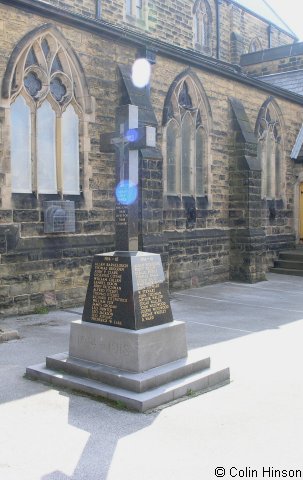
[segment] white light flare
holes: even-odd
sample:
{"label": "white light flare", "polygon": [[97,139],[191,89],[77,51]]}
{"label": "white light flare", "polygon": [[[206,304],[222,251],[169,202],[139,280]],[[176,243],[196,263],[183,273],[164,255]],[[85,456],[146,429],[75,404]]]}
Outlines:
{"label": "white light flare", "polygon": [[132,81],[135,87],[139,88],[143,88],[148,85],[149,81],[150,81],[151,71],[151,66],[147,59],[143,58],[138,58],[134,63],[132,67]]}

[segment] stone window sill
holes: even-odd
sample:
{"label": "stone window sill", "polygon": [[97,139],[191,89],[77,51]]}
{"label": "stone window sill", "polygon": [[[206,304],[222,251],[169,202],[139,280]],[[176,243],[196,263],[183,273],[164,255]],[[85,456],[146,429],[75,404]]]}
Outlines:
{"label": "stone window sill", "polygon": [[145,29],[147,28],[146,22],[144,19],[140,19],[130,15],[126,15],[125,20],[127,24],[134,26],[138,28]]}
{"label": "stone window sill", "polygon": [[205,55],[211,56],[211,51],[210,47],[204,46],[198,43],[195,43],[194,45],[194,49],[199,52]]}

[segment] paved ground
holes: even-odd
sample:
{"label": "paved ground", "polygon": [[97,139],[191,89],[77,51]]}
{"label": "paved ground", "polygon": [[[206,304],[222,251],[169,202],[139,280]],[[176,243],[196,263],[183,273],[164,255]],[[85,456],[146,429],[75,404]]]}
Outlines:
{"label": "paved ground", "polygon": [[303,379],[302,375],[303,355],[303,278],[269,274],[268,281],[252,285],[229,282],[176,293],[172,297],[172,306],[175,319],[186,320],[189,348],[200,348],[216,362],[230,366],[232,383],[228,386],[148,414],[140,414],[117,410],[103,403],[70,392],[54,390],[45,385],[23,378],[26,366],[42,362],[46,355],[68,350],[69,323],[80,317],[81,309],[0,320],[0,328],[17,329],[22,339],[0,344],[0,480],[161,480],[235,478],[303,478]]}

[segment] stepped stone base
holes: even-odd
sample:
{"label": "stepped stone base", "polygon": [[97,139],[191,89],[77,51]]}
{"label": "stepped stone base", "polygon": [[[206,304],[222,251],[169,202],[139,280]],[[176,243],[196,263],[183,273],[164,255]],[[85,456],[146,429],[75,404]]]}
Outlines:
{"label": "stepped stone base", "polygon": [[[230,377],[228,368],[220,368],[215,371],[210,368],[210,359],[202,356],[200,350],[195,350],[187,352],[184,322],[177,322],[136,331],[132,331],[100,325],[93,325],[78,321],[72,323],[70,349],[69,353],[63,353],[47,357],[45,364],[31,366],[26,369],[26,376],[32,379],[44,381],[58,387],[68,388],[113,401],[119,401],[129,408],[141,412],[148,410],[187,395],[189,391],[205,392],[229,383]],[[88,338],[93,339],[94,335],[92,329],[98,331],[93,342],[95,354],[101,355],[102,363],[91,359],[92,352],[88,349],[83,348],[82,338]],[[104,358],[101,353],[102,349],[108,363],[104,363]],[[122,352],[126,353],[124,364]]]}
{"label": "stepped stone base", "polygon": [[136,372],[141,372],[187,356],[187,350],[185,326],[184,322],[175,321],[165,324],[140,330],[128,330],[128,329],[84,322],[80,320],[71,323],[69,350],[70,356],[101,364],[109,365],[115,367],[125,370]]}

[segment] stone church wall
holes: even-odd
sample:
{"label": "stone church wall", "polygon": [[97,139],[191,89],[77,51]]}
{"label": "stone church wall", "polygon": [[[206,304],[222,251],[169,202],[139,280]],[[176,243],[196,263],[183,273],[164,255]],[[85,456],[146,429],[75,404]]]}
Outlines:
{"label": "stone church wall", "polygon": [[[210,201],[197,201],[197,223],[188,229],[186,209],[181,200],[163,198],[163,133],[162,117],[166,95],[174,79],[189,67],[188,61],[174,59],[158,52],[152,71],[151,88],[151,103],[158,121],[158,158],[151,158],[147,153],[141,156],[141,191],[142,195],[140,233],[141,249],[162,253],[171,289],[192,287],[223,280],[240,273],[243,262],[250,262],[250,255],[242,255],[254,247],[254,242],[258,242],[256,249],[260,248],[261,268],[255,257],[255,272],[250,276],[242,276],[249,281],[256,281],[259,267],[264,271],[279,247],[293,244],[293,187],[295,176],[290,153],[303,119],[302,106],[284,98],[276,98],[283,118],[283,132],[285,184],[283,200],[272,205],[264,200],[261,206],[262,219],[260,228],[264,235],[261,243],[259,232],[255,232],[253,222],[254,208],[248,209],[248,203],[260,200],[260,177],[242,164],[246,146],[236,127],[229,98],[236,97],[243,105],[253,131],[261,106],[272,93],[228,77],[222,69],[222,74],[197,65],[190,67],[203,86],[210,105],[213,121],[211,133],[211,154]],[[0,32],[0,78],[2,82],[8,62],[14,48],[23,37],[35,27],[48,23],[54,24],[73,48],[82,65],[94,109],[86,118],[87,132],[82,135],[83,151],[87,164],[82,194],[76,198],[76,234],[62,234],[44,235],[42,199],[29,194],[10,194],[9,101],[2,99],[0,106],[0,123],[2,130],[0,149],[1,156],[0,261],[0,315],[32,312],[41,305],[63,307],[81,304],[85,296],[92,255],[114,249],[114,215],[115,155],[99,153],[100,134],[114,130],[116,108],[121,100],[121,79],[117,68],[118,64],[131,64],[141,50],[126,41],[120,41],[63,23],[0,3],[0,17],[2,21]],[[93,15],[92,2],[83,2],[83,6]],[[251,187],[247,197],[247,181]]]}
{"label": "stone church wall", "polygon": [[303,44],[301,42],[290,45],[280,46],[272,49],[245,55],[242,56],[241,61],[241,65],[246,72],[254,76],[260,76],[264,75],[289,72],[289,71],[302,70],[303,66]]}
{"label": "stone church wall", "polygon": [[[76,204],[76,231],[74,235],[62,234],[44,235],[43,200],[59,200],[55,195],[39,196],[38,200],[33,194],[11,194],[7,185],[9,181],[9,123],[8,104],[4,105],[5,119],[2,135],[3,140],[1,166],[1,195],[2,207],[0,211],[1,264],[0,297],[0,313],[12,314],[33,311],[38,306],[65,306],[84,302],[92,255],[114,249],[114,205],[115,165],[113,155],[105,155],[99,153],[100,133],[114,128],[115,108],[119,100],[117,72],[117,64],[122,63],[135,56],[135,51],[126,45],[116,45],[114,51],[110,42],[85,32],[51,22],[57,26],[77,53],[83,67],[88,83],[90,93],[95,100],[95,111],[87,125],[88,132],[85,146],[90,174],[87,179],[87,188],[80,197],[70,197]],[[0,32],[0,42],[2,46],[0,77],[2,82],[8,60],[14,48],[26,33],[32,30],[33,26],[43,25],[48,19],[26,13],[0,5],[0,14],[5,26]]]}
{"label": "stone church wall", "polygon": [[[248,115],[250,124],[254,130],[260,108],[268,97],[266,93],[206,72],[196,69],[196,73],[204,87],[209,100],[213,115],[211,179],[211,202],[207,204],[201,200],[196,202],[197,214],[196,229],[186,229],[186,209],[181,200],[168,198],[164,203],[163,218],[163,231],[168,241],[170,258],[169,279],[171,288],[183,288],[228,279],[230,274],[230,231],[234,228],[244,228],[251,215],[246,210],[248,198],[243,196],[242,205],[239,200],[236,208],[231,208],[231,188],[247,189],[245,177],[236,178],[239,168],[233,166],[235,155],[235,137],[232,114],[229,98],[236,97],[242,102]],[[276,252],[293,244],[293,225],[292,210],[294,174],[290,153],[300,127],[302,115],[301,107],[286,101],[278,99],[285,125],[292,125],[291,129],[283,128],[286,181],[283,201],[272,202],[261,200],[260,186],[253,191],[249,203],[259,197],[260,207],[258,214],[264,232],[263,269],[267,268]],[[163,94],[170,86],[170,79],[176,77],[185,66],[171,62],[167,65],[167,59],[159,58],[153,69],[154,86],[152,90],[152,100],[160,125],[163,101]],[[159,129],[159,142],[163,139]],[[238,254],[238,261],[242,263],[242,258]],[[255,184],[252,176],[250,183]],[[270,214],[274,207],[274,216]]]}
{"label": "stone church wall", "polygon": [[[138,21],[125,15],[125,0],[43,0],[43,4],[47,4],[78,15],[111,23],[120,27],[143,33],[149,36],[187,49],[194,50],[193,31],[193,7],[195,2],[191,0],[164,0],[149,0],[143,1],[144,9],[144,20]],[[219,59],[233,63],[239,63],[241,54],[248,53],[251,41],[256,38],[259,40],[262,49],[293,43],[294,38],[274,25],[270,26],[270,41],[268,30],[270,22],[256,16],[237,4],[227,0],[220,0],[219,13],[220,25],[217,33],[217,0],[208,0],[212,15],[211,28],[210,50],[209,55],[216,58],[219,54]],[[218,53],[218,34],[220,44]]]}

